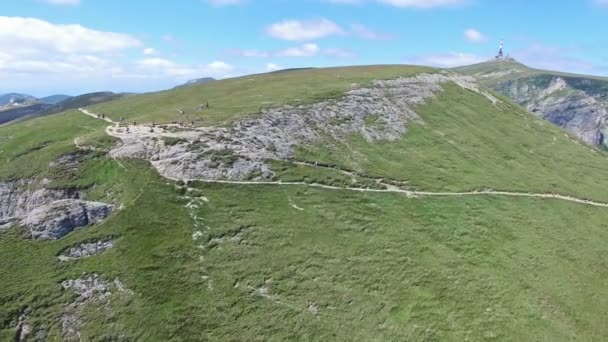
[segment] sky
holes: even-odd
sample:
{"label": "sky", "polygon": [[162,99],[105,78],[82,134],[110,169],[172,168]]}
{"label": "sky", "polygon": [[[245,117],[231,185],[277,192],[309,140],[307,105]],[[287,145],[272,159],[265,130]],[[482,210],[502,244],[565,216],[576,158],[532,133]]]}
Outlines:
{"label": "sky", "polygon": [[415,64],[449,67],[472,64],[492,58],[497,52],[500,39],[504,36],[506,53],[527,65],[539,68],[608,76],[608,36],[604,27],[608,17],[608,0],[261,0],[167,0],[149,1],[107,0],[0,0],[0,93],[16,92],[42,96],[59,93],[73,95],[97,91],[146,92],[166,89],[195,78],[206,77],[224,78],[289,68],[379,64]]}

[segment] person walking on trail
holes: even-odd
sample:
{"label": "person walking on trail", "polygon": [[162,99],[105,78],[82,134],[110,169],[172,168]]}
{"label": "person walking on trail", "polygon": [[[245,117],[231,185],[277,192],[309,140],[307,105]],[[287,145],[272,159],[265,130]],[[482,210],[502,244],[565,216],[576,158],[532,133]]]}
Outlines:
{"label": "person walking on trail", "polygon": [[209,107],[209,103],[207,100],[206,105],[207,110]]}

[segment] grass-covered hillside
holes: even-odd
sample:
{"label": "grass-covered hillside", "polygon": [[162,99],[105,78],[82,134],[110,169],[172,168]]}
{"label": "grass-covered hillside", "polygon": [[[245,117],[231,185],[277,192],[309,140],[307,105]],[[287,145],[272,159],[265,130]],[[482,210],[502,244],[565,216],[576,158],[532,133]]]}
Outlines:
{"label": "grass-covered hillside", "polygon": [[[357,134],[341,139],[328,138],[314,145],[298,146],[293,160],[272,161],[277,180],[267,184],[236,184],[216,182],[174,182],[161,177],[145,159],[111,159],[107,153],[118,141],[103,132],[108,123],[74,111],[0,127],[0,182],[46,178],[46,187],[78,189],[86,199],[116,204],[122,208],[99,224],[73,232],[53,242],[24,239],[18,226],[0,232],[0,340],[13,340],[20,322],[26,321],[34,336],[43,336],[52,341],[71,337],[66,327],[76,329],[82,340],[136,341],[301,340],[356,341],[383,340],[439,341],[490,340],[534,341],[601,340],[608,334],[606,322],[608,267],[603,257],[608,251],[608,208],[552,199],[505,196],[407,196],[401,193],[353,191],[350,187],[372,186],[380,178],[409,190],[449,192],[489,189],[517,192],[556,193],[608,203],[607,154],[584,145],[564,131],[541,120],[503,97],[495,105],[482,95],[447,82],[439,94],[415,108],[419,118],[407,123],[407,131],[398,140],[369,142]],[[338,98],[355,83],[365,85],[376,79],[407,77],[430,69],[396,66],[305,70],[232,79],[165,92],[130,97],[89,108],[92,112],[103,112],[115,119],[123,115],[133,120],[171,120],[177,108],[191,108],[209,99],[211,109],[203,111],[204,125],[232,122],[243,116],[255,117],[261,108],[288,103],[311,103],[328,97]],[[109,286],[111,294],[100,290],[87,301],[62,286],[63,281],[85,277],[84,273],[122,284]],[[83,242],[112,238],[115,246],[100,254],[79,260],[59,261],[56,256]],[[88,147],[68,169],[54,161],[78,151],[76,144]],[[336,186],[329,188],[281,184],[277,181]]]}
{"label": "grass-covered hillside", "polygon": [[[297,70],[286,72],[279,72],[248,76],[194,85],[162,92],[139,95],[90,107],[93,112],[104,113],[116,121],[122,117],[129,121],[150,122],[196,121],[200,125],[218,124],[247,115],[258,113],[261,109],[288,104],[294,105],[318,102],[324,99],[340,96],[353,86],[365,85],[376,79],[387,79],[411,75],[421,72],[434,72],[433,68],[394,65],[394,66],[353,67]],[[178,114],[181,109],[184,114]]]}

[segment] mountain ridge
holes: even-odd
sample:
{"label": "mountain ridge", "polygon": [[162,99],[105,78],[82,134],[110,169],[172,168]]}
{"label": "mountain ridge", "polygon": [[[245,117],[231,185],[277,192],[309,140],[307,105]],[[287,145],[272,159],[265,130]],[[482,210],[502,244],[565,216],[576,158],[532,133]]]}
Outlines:
{"label": "mountain ridge", "polygon": [[208,83],[212,82],[217,81],[215,78],[211,77],[202,77],[204,78],[199,78],[190,80],[183,84],[173,87],[173,89],[177,89],[187,87],[193,86],[195,85]]}
{"label": "mountain ridge", "polygon": [[[534,340],[541,336],[551,340],[599,340],[608,333],[604,320],[608,307],[600,299],[608,296],[606,267],[600,262],[608,241],[606,153],[584,145],[568,132],[543,120],[501,95],[493,96],[472,77],[440,69],[406,66],[360,66],[253,75],[158,93],[127,96],[117,100],[0,127],[0,204],[0,239],[0,273],[16,275],[0,279],[0,313],[0,339],[9,340],[26,335],[61,340],[289,340],[300,337],[312,340]],[[210,108],[196,109],[208,99]]]}
{"label": "mountain ridge", "polygon": [[535,114],[569,131],[586,143],[593,146],[606,147],[605,137],[608,132],[608,78],[602,77],[543,70],[530,68],[512,59],[505,60],[494,60],[469,66],[454,68],[453,70],[476,77],[484,85],[506,96]]}
{"label": "mountain ridge", "polygon": [[[14,121],[18,121],[27,120],[38,117],[51,115],[60,113],[71,109],[75,109],[118,99],[129,95],[127,94],[119,94],[107,91],[105,92],[99,92],[84,94],[76,96],[60,95],[54,95],[46,98],[43,98],[25,106],[21,106],[14,108],[8,108],[4,111],[0,111],[0,124],[7,124]],[[55,102],[53,103],[45,103],[41,101],[44,99],[48,102]]]}

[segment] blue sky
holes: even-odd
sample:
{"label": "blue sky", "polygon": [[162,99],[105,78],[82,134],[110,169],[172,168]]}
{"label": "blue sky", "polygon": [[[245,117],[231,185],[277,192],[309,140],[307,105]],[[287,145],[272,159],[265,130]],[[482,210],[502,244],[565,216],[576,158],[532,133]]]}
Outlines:
{"label": "blue sky", "polygon": [[77,94],[102,90],[137,92],[165,89],[193,78],[209,76],[221,78],[293,67],[409,63],[447,67],[476,63],[495,55],[501,35],[505,38],[507,52],[522,62],[535,67],[608,76],[608,36],[602,27],[608,18],[608,0],[582,0],[538,1],[508,0],[203,0],[146,1],[90,0],[0,0],[0,92],[23,92],[40,96],[55,93]]}

